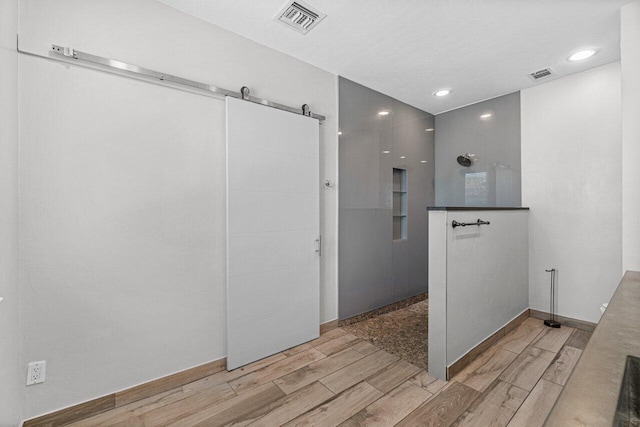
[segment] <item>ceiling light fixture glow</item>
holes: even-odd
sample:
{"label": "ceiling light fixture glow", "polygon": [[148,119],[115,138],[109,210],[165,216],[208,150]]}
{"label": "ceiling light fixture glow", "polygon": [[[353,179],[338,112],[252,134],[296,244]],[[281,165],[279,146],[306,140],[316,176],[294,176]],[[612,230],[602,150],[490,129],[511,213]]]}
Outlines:
{"label": "ceiling light fixture glow", "polygon": [[342,133],[341,131],[338,131],[338,134],[339,136],[343,134]]}
{"label": "ceiling light fixture glow", "polygon": [[405,156],[400,156],[401,159],[405,159],[407,157]]}
{"label": "ceiling light fixture glow", "polygon": [[421,163],[427,163],[427,160],[422,160]]}
{"label": "ceiling light fixture glow", "polygon": [[450,89],[441,89],[433,93],[434,96],[439,97],[443,97],[448,95],[453,91]]}
{"label": "ceiling light fixture glow", "polygon": [[389,115],[390,112],[385,110],[383,110],[378,112],[378,115],[383,116]]}
{"label": "ceiling light fixture glow", "polygon": [[381,152],[384,154],[388,154],[391,152],[387,150],[386,150]]}
{"label": "ceiling light fixture glow", "polygon": [[434,129],[432,128],[428,128],[426,129],[425,130],[425,131],[430,132],[434,131]]}
{"label": "ceiling light fixture glow", "polygon": [[493,116],[492,115],[491,113],[486,113],[481,115],[480,114],[480,119],[485,120]]}
{"label": "ceiling light fixture glow", "polygon": [[595,55],[596,51],[597,50],[591,49],[586,49],[588,50],[583,50],[575,53],[568,57],[568,60],[573,62],[578,61],[584,60],[591,57],[591,56]]}

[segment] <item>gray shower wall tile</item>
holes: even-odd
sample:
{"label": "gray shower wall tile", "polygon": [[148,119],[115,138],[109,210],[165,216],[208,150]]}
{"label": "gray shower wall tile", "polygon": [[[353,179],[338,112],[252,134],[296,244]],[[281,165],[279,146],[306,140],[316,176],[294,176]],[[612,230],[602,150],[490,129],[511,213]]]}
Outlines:
{"label": "gray shower wall tile", "polygon": [[376,130],[362,129],[343,132],[340,138],[340,159],[343,164],[349,166],[340,170],[340,192],[349,196],[341,199],[341,208],[348,209],[391,209],[393,205],[391,184],[387,177],[388,169],[392,167],[392,157],[382,152],[391,150],[392,131],[390,128]]}
{"label": "gray shower wall tile", "polygon": [[[435,145],[436,149],[435,188],[435,205],[440,206],[521,206],[521,192],[520,93],[516,92],[437,115],[435,119]],[[486,192],[480,197],[473,197],[467,191],[473,179],[472,174],[485,174],[481,177],[486,183]],[[458,156],[467,153],[475,154],[475,160],[471,167],[460,166],[456,160]],[[490,118],[482,119],[482,114],[491,114]]]}
{"label": "gray shower wall tile", "polygon": [[391,287],[393,292],[391,298],[395,301],[399,301],[414,295],[409,292],[409,247],[407,239],[402,239],[400,240],[394,240],[392,244],[392,261],[393,265],[392,269],[393,275],[393,279]]}
{"label": "gray shower wall tile", "polygon": [[[435,156],[433,132],[424,131],[434,127],[434,116],[348,80],[340,78],[339,84],[340,96],[339,183],[340,187],[339,208],[339,318],[344,319],[427,291],[427,215],[425,207],[434,203],[434,168]],[[393,241],[393,168],[406,169],[407,183],[407,232],[406,239]],[[377,115],[382,110],[391,112],[386,116]]]}
{"label": "gray shower wall tile", "polygon": [[340,209],[339,216],[340,229],[339,252],[342,261],[339,264],[339,318],[344,319],[388,304],[393,298],[392,246],[388,243],[392,241],[392,230],[389,226],[392,221],[392,209]]}

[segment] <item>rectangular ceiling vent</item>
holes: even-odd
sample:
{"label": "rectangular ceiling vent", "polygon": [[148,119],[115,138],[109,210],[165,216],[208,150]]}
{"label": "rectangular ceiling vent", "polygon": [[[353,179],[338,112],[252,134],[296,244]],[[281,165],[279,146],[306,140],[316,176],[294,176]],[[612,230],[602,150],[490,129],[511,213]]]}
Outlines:
{"label": "rectangular ceiling vent", "polygon": [[549,68],[545,68],[545,69],[540,70],[530,73],[529,75],[532,80],[536,81],[550,76],[553,75],[553,71]]}
{"label": "rectangular ceiling vent", "polygon": [[274,19],[303,34],[307,33],[326,17],[326,14],[320,12],[306,3],[299,1],[294,1],[287,4]]}

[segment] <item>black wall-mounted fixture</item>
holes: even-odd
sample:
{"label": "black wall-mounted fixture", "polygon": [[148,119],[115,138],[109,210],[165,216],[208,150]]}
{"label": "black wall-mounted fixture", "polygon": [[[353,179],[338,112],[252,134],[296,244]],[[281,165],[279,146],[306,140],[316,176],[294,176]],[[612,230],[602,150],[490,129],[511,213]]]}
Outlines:
{"label": "black wall-mounted fixture", "polygon": [[474,154],[466,153],[466,154],[458,156],[457,158],[457,162],[462,166],[466,167],[470,167],[472,165],[473,161]]}
{"label": "black wall-mounted fixture", "polygon": [[452,221],[452,228],[469,226],[476,225],[474,226],[486,225],[490,225],[490,221],[484,221],[480,219],[479,218],[476,222],[468,223],[462,223],[455,220]]}

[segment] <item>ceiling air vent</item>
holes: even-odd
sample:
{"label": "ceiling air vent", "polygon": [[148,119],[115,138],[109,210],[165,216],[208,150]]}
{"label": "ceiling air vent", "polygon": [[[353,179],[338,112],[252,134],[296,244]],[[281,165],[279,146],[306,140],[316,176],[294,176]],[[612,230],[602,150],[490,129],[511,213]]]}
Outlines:
{"label": "ceiling air vent", "polygon": [[544,69],[533,72],[529,74],[530,78],[535,81],[545,78],[552,75],[553,71],[549,68]]}
{"label": "ceiling air vent", "polygon": [[306,34],[327,16],[305,3],[300,1],[294,1],[286,5],[274,19],[301,33]]}

